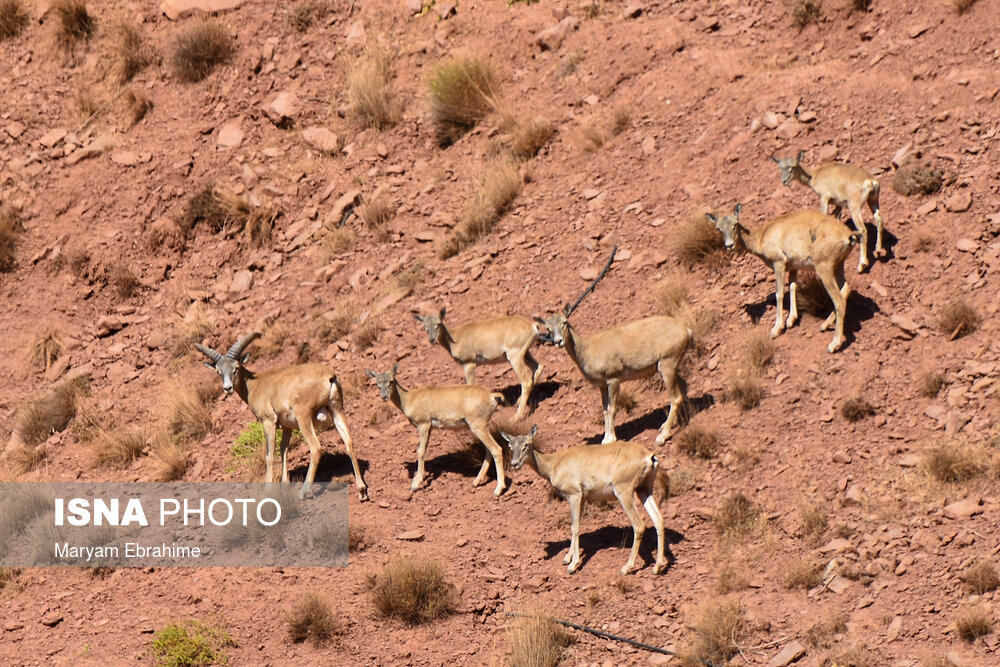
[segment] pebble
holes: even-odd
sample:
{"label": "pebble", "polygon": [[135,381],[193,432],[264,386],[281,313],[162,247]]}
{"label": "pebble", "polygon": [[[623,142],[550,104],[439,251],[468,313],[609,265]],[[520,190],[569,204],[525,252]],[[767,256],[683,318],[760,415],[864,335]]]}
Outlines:
{"label": "pebble", "polygon": [[397,535],[397,540],[408,541],[420,541],[424,539],[424,533],[419,530],[412,530],[410,531],[406,531]]}
{"label": "pebble", "polygon": [[974,252],[978,249],[979,245],[978,243],[970,239],[966,238],[962,238],[956,242],[956,248],[963,252]]}
{"label": "pebble", "polygon": [[944,203],[946,209],[951,212],[965,212],[971,207],[972,201],[972,193],[968,190],[960,190],[947,198]]}
{"label": "pebble", "polygon": [[967,518],[982,513],[983,509],[981,505],[981,500],[977,497],[971,497],[963,500],[952,503],[946,506],[943,511],[946,516],[953,519],[958,519]]}
{"label": "pebble", "polygon": [[226,148],[235,148],[241,145],[244,138],[244,133],[241,129],[238,121],[234,121],[224,125],[220,130],[217,140],[217,144],[221,147]]}
{"label": "pebble", "polygon": [[774,656],[766,663],[766,667],[785,667],[803,656],[806,652],[806,647],[796,639],[787,644]]}
{"label": "pebble", "polygon": [[339,149],[339,138],[335,133],[324,127],[312,126],[302,130],[302,138],[307,144],[316,149],[329,153],[336,153]]}

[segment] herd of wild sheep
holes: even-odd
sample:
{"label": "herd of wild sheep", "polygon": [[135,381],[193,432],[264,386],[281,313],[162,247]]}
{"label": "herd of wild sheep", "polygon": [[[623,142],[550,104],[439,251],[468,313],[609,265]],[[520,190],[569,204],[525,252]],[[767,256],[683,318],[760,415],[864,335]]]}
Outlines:
{"label": "herd of wild sheep", "polygon": [[[415,492],[422,484],[426,451],[432,428],[468,428],[485,446],[487,454],[473,485],[485,483],[492,459],[497,477],[495,497],[506,489],[502,450],[489,426],[502,395],[475,385],[476,365],[509,361],[522,387],[514,418],[521,421],[527,415],[530,396],[542,368],[531,355],[531,346],[542,340],[564,347],[587,381],[600,389],[604,415],[604,437],[601,444],[573,446],[554,453],[543,453],[532,447],[537,425],[524,435],[500,434],[510,451],[511,466],[517,470],[526,463],[570,503],[572,525],[571,545],[564,561],[570,573],[580,568],[579,523],[584,501],[618,498],[634,529],[633,549],[621,573],[633,571],[645,524],[632,499],[637,495],[658,532],[655,574],[665,569],[663,521],[654,487],[659,479],[657,458],[642,444],[618,441],[614,423],[616,400],[621,383],[659,374],[670,397],[670,408],[654,443],[661,446],[674,432],[685,397],[678,369],[693,334],[680,319],[664,316],[642,318],[587,335],[577,331],[568,320],[575,306],[568,306],[549,317],[500,316],[452,327],[445,325],[445,310],[426,316],[414,315],[426,331],[431,343],[441,345],[463,367],[465,384],[403,388],[397,379],[397,365],[386,372],[365,371],[375,382],[383,400],[391,401],[418,430],[417,468],[410,489]],[[740,223],[740,205],[727,216],[706,215],[722,235],[726,248],[743,248],[767,263],[775,271],[777,315],[772,338],[797,322],[796,277],[798,269],[814,269],[835,307],[821,328],[836,327],[828,352],[836,352],[843,344],[846,303],[849,292],[842,265],[853,247],[860,243],[859,274],[869,265],[867,231],[861,214],[865,204],[872,210],[877,231],[874,254],[883,255],[883,222],[878,203],[879,182],[859,167],[833,161],[811,169],[802,165],[802,152],[793,158],[776,159],[785,186],[798,179],[820,196],[821,210],[804,209],[780,216],[751,231]],[[315,423],[332,419],[352,462],[357,490],[362,501],[368,496],[344,416],[343,393],[334,370],[322,364],[300,364],[256,373],[246,368],[246,348],[261,334],[252,332],[238,339],[224,354],[199,343],[195,347],[208,358],[205,365],[219,372],[225,393],[237,392],[263,425],[266,438],[266,482],[273,482],[276,432],[281,429],[282,482],[289,482],[287,455],[291,429],[299,429],[310,448],[310,460],[300,497],[305,495],[314,479],[321,451]],[[842,206],[848,206],[855,230],[838,220]],[[784,318],[786,273],[789,287],[789,314]],[[834,216],[827,215],[831,202],[835,207]]]}

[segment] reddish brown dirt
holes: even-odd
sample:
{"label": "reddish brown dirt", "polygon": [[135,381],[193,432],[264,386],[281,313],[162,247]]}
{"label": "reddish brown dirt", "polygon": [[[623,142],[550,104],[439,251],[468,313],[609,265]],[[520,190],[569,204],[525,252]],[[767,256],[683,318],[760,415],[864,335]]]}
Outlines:
{"label": "reddish brown dirt", "polygon": [[[848,622],[836,645],[866,648],[872,665],[908,666],[951,651],[965,665],[998,664],[996,633],[969,645],[957,637],[953,623],[962,610],[980,604],[995,615],[994,595],[970,596],[957,577],[975,559],[997,562],[1000,497],[993,482],[939,485],[912,463],[932,444],[984,441],[998,432],[996,312],[998,283],[997,12],[987,0],[958,17],[947,3],[874,0],[870,12],[850,14],[830,1],[819,24],[797,30],[779,2],[647,2],[637,19],[623,19],[619,3],[599,3],[601,15],[588,19],[582,6],[462,2],[451,18],[411,17],[404,2],[335,3],[335,10],[303,34],[287,28],[284,12],[255,3],[218,17],[238,37],[237,57],[200,84],[181,84],[169,72],[168,44],[177,27],[148,2],[126,5],[166,59],[133,83],[156,104],[147,119],[128,132],[114,109],[79,135],[113,134],[116,150],[151,154],[151,161],[125,168],[105,154],[69,167],[38,142],[51,128],[75,129],[72,94],[100,65],[100,38],[74,66],[51,49],[51,19],[1,44],[0,197],[23,206],[27,230],[16,270],[2,276],[0,415],[9,434],[16,410],[48,384],[27,360],[32,341],[55,324],[72,339],[70,365],[93,364],[94,392],[83,408],[117,421],[162,424],[163,396],[173,384],[216,381],[193,353],[172,363],[166,350],[147,347],[150,335],[167,331],[191,301],[202,301],[216,325],[208,340],[219,347],[273,314],[291,331],[285,349],[256,367],[295,362],[299,342],[348,378],[347,414],[374,502],[351,504],[351,521],[363,527],[371,544],[344,569],[118,569],[104,580],[72,568],[32,570],[1,592],[0,660],[8,664],[105,664],[143,660],[154,630],[188,616],[221,623],[236,641],[232,664],[488,664],[506,659],[505,611],[532,607],[666,647],[683,647],[701,602],[713,597],[719,573],[728,566],[746,574],[752,586],[735,593],[754,629],[743,650],[749,664],[764,664],[787,638],[802,640],[816,622],[840,616]],[[768,156],[802,150],[809,162],[844,159],[880,173],[891,254],[862,276],[849,271],[848,346],[832,356],[813,316],[779,338],[760,407],[746,412],[722,400],[746,335],[772,325],[773,275],[754,257],[692,268],[688,280],[697,303],[721,316],[706,353],[687,364],[688,393],[704,408],[692,423],[715,429],[724,444],[721,457],[704,463],[667,446],[658,452],[668,469],[688,471],[696,485],[664,505],[674,561],[666,574],[654,577],[648,559],[624,593],[614,585],[630,535],[621,508],[594,508],[584,520],[584,567],[571,577],[560,563],[568,543],[568,511],[530,471],[518,472],[501,500],[470,484],[476,468],[458,457],[463,438],[436,432],[429,447],[429,484],[409,497],[416,432],[396,411],[370,424],[382,404],[360,371],[399,363],[406,384],[460,382],[460,369],[415,325],[408,311],[447,305],[451,322],[510,312],[538,315],[562,306],[585,286],[580,269],[600,267],[612,243],[628,252],[573,317],[582,332],[656,312],[653,285],[681,268],[672,252],[674,230],[693,206],[742,206],[748,225],[818,200],[803,186],[783,188]],[[421,82],[442,56],[462,50],[488,54],[505,75],[504,98],[517,113],[546,115],[556,123],[557,136],[528,167],[531,177],[492,237],[444,262],[416,234],[453,225],[488,149],[495,122],[490,120],[446,150],[435,147]],[[236,185],[244,164],[259,171],[253,193],[283,209],[272,252],[254,252],[199,225],[185,251],[146,250],[153,221],[179,215],[188,196],[209,178]],[[377,616],[364,581],[399,551],[439,558],[460,588],[459,614],[415,629]],[[361,130],[342,117],[344,66],[361,47],[344,39],[356,21],[397,48],[394,85],[404,105],[400,123],[380,135]],[[286,253],[289,226],[324,214],[340,194],[358,185],[366,195],[383,186],[400,205],[388,244],[362,231],[355,250],[328,264],[318,236]],[[599,398],[560,349],[539,349],[547,389],[533,417],[551,449],[599,438]],[[380,315],[385,330],[366,352],[314,338],[311,318],[349,298],[364,306],[386,291],[390,273],[419,263],[426,277],[413,293]],[[120,473],[96,468],[71,428],[49,442],[50,458],[26,480],[143,480],[154,474],[148,456]],[[349,627],[342,638],[323,649],[289,643],[282,619],[297,599],[314,589],[325,595]],[[232,398],[214,405],[215,430],[197,445],[188,481],[227,480],[228,447],[252,416]],[[65,238],[101,263],[130,265],[143,281],[138,295],[124,302],[42,255]],[[295,125],[326,124],[346,140],[351,154],[329,158],[311,151],[295,129],[277,129],[260,110],[282,89],[304,98]],[[892,155],[909,142],[944,168],[947,184],[939,195],[903,198],[891,189]],[[721,541],[710,519],[723,498],[740,491],[764,507],[768,525],[737,541]],[[788,590],[784,573],[800,557],[875,574],[838,589]],[[636,411],[619,417],[620,435],[652,446],[665,400],[658,391],[636,384]],[[985,318],[979,331],[951,342],[934,328],[935,314],[952,295],[964,295]],[[647,664],[650,654],[582,636],[567,652],[567,664]],[[609,126],[615,108],[628,109],[632,126],[592,153],[583,149],[582,124]],[[565,10],[581,22],[557,51],[539,51],[533,39]],[[350,467],[331,431],[319,481],[350,479]],[[800,507],[815,504],[829,516],[829,528],[816,541],[802,537]],[[936,399],[921,397],[915,383],[925,368],[946,371],[949,383]],[[852,395],[873,403],[876,416],[850,425],[837,408]],[[956,521],[942,507],[970,495],[982,499],[981,514]],[[218,148],[219,129],[236,118],[246,136],[238,149]],[[95,323],[110,313],[127,324],[118,334],[97,338]],[[515,384],[499,365],[478,374],[493,389]],[[767,111],[806,120],[773,131],[760,123]],[[821,665],[839,649],[810,646],[800,664]],[[234,274],[253,264],[254,287],[230,293]],[[921,327],[912,339],[890,320],[901,314]],[[425,533],[420,544],[396,539],[408,529]],[[39,621],[52,610],[64,619],[51,629]],[[15,121],[26,128],[17,139],[1,130]],[[304,473],[306,449],[294,451],[296,472]],[[105,26],[114,12],[103,6],[95,11]],[[641,556],[650,558],[651,530]]]}

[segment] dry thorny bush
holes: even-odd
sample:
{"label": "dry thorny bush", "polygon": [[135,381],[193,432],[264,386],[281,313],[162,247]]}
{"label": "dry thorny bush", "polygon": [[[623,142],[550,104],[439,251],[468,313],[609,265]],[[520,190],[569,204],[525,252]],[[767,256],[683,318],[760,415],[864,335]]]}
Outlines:
{"label": "dry thorny bush", "polygon": [[395,120],[394,97],[390,86],[392,75],[392,56],[376,39],[369,39],[361,56],[347,70],[347,92],[351,113],[360,124],[380,132],[393,124]]}
{"label": "dry thorny bush", "polygon": [[979,638],[988,634],[992,631],[993,623],[992,615],[987,606],[978,606],[969,609],[961,613],[955,620],[955,627],[959,637],[968,642],[972,642]]}
{"label": "dry thorny bush", "polygon": [[203,19],[181,28],[174,39],[172,61],[174,73],[180,80],[191,83],[203,80],[212,72],[215,67],[228,61],[235,51],[235,44],[229,32],[224,26],[214,19]]}
{"label": "dry thorny bush", "polygon": [[943,177],[941,171],[929,162],[917,160],[911,160],[901,165],[893,176],[892,186],[895,191],[905,196],[916,194],[933,194],[939,191],[943,184]]}
{"label": "dry thorny bush", "polygon": [[16,428],[22,442],[29,447],[33,447],[43,442],[54,433],[63,430],[75,415],[78,395],[89,391],[89,378],[84,377],[62,383],[54,389],[31,402],[20,412]]}
{"label": "dry thorny bush", "polygon": [[501,157],[487,164],[477,186],[470,195],[459,222],[448,237],[442,242],[438,249],[439,258],[446,259],[453,256],[462,250],[474,244],[489,234],[495,225],[507,210],[521,189],[523,181],[517,162],[510,158]]}
{"label": "dry thorny bush", "polygon": [[16,264],[16,252],[20,237],[24,230],[19,210],[9,203],[0,202],[0,272],[9,272],[13,270]]}
{"label": "dry thorny bush", "polygon": [[973,332],[978,328],[981,322],[981,318],[975,309],[963,298],[956,298],[944,306],[938,314],[937,322],[939,331],[953,340]]}
{"label": "dry thorny bush", "polygon": [[270,244],[275,223],[281,211],[268,206],[255,206],[229,188],[211,182],[206,184],[189,199],[177,223],[185,237],[198,222],[204,222],[216,233],[221,232],[229,236],[243,232],[246,242],[253,247],[260,248]]}
{"label": "dry thorny bush", "polygon": [[61,333],[58,328],[51,328],[43,335],[37,337],[32,345],[30,356],[32,364],[40,366],[46,373],[52,365],[61,355],[65,348]]}
{"label": "dry thorny bush", "polygon": [[572,643],[572,636],[557,624],[532,612],[523,618],[517,618],[507,626],[507,636],[510,649],[509,667],[556,667],[561,660],[565,647]]}
{"label": "dry thorny bush", "polygon": [[694,622],[689,624],[692,637],[686,641],[681,660],[683,667],[699,667],[707,662],[724,665],[737,652],[736,643],[742,640],[745,633],[745,620],[737,600],[732,598],[706,600],[699,609]]}
{"label": "dry thorny bush", "polygon": [[724,244],[722,235],[705,216],[705,210],[700,209],[692,212],[677,225],[674,234],[675,241],[674,250],[679,260],[686,265],[693,266],[700,263],[707,264],[716,264],[722,261]]}
{"label": "dry thorny bush", "polygon": [[115,70],[115,77],[119,85],[123,85],[129,82],[146,67],[154,61],[155,55],[152,50],[139,27],[124,17],[119,17],[112,27],[111,36],[111,47],[116,61]]}
{"label": "dry thorny bush", "polygon": [[25,0],[0,0],[0,42],[15,37],[27,26],[30,21],[30,16],[25,6]]}
{"label": "dry thorny bush", "polygon": [[386,618],[397,618],[413,625],[427,622],[450,614],[455,608],[455,587],[448,579],[443,568],[436,562],[422,558],[396,556],[377,574],[369,575],[369,586],[372,590],[376,608]]}
{"label": "dry thorny bush", "polygon": [[856,396],[849,398],[842,403],[840,411],[845,420],[852,423],[858,422],[866,418],[875,414],[875,408],[868,401],[861,397]]}
{"label": "dry thorny bush", "polygon": [[340,622],[335,618],[329,605],[323,597],[314,592],[309,592],[302,597],[288,614],[287,621],[290,638],[297,643],[309,640],[316,646],[320,646],[336,635],[342,634],[344,629]]}
{"label": "dry thorny bush", "polygon": [[721,442],[715,432],[695,425],[689,425],[677,435],[676,439],[678,450],[690,456],[705,459],[710,459],[716,456],[721,446]]}
{"label": "dry thorny bush", "polygon": [[784,0],[786,9],[796,25],[800,30],[811,23],[818,23],[822,16],[822,0]]}
{"label": "dry thorny bush", "polygon": [[96,30],[96,24],[94,19],[88,11],[84,0],[56,0],[52,5],[52,11],[56,19],[56,41],[60,49],[67,53],[71,53],[79,43],[89,40]]}

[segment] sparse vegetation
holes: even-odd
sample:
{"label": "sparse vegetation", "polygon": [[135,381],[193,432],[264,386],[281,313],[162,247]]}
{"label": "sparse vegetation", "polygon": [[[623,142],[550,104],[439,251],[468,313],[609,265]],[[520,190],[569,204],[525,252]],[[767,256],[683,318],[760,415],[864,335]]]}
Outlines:
{"label": "sparse vegetation", "polygon": [[961,581],[965,584],[970,593],[981,595],[996,590],[1000,585],[1000,577],[993,565],[987,562],[980,562],[965,570],[960,576]]}
{"label": "sparse vegetation", "polygon": [[151,455],[157,462],[158,469],[156,474],[158,481],[177,481],[182,480],[191,462],[187,447],[176,438],[163,434],[153,440],[150,451]]}
{"label": "sparse vegetation", "polygon": [[354,342],[355,348],[359,351],[365,350],[372,346],[377,340],[383,328],[378,319],[373,317],[368,319],[358,327],[354,333]]}
{"label": "sparse vegetation", "polygon": [[689,425],[676,436],[677,447],[680,451],[690,456],[705,459],[710,459],[716,456],[721,446],[721,442],[714,431],[707,430],[695,425]]}
{"label": "sparse vegetation", "polygon": [[816,648],[827,648],[833,644],[834,637],[839,634],[843,634],[847,630],[846,618],[840,615],[836,615],[823,620],[810,627],[805,636],[807,644]]}
{"label": "sparse vegetation", "polygon": [[993,623],[992,617],[989,611],[986,607],[976,607],[967,610],[959,615],[955,622],[955,627],[959,637],[965,641],[972,642],[981,637],[988,634],[992,631]]}
{"label": "sparse vegetation", "polygon": [[151,99],[143,93],[132,90],[128,90],[122,97],[128,127],[131,128],[138,124],[149,112],[153,106]]}
{"label": "sparse vegetation", "polygon": [[939,394],[946,382],[946,377],[943,372],[928,370],[922,373],[918,381],[919,392],[923,396],[929,398],[934,398]]}
{"label": "sparse vegetation", "polygon": [[730,375],[728,391],[726,395],[727,399],[733,401],[744,410],[749,410],[759,405],[764,395],[764,390],[762,382],[758,374],[749,369],[742,369]]}
{"label": "sparse vegetation", "polygon": [[85,385],[74,382],[63,382],[50,392],[28,404],[22,411],[18,419],[17,430],[23,443],[29,447],[35,447],[43,442],[54,433],[64,430],[76,413],[77,395]]}
{"label": "sparse vegetation", "polygon": [[718,594],[724,595],[741,591],[749,587],[749,579],[746,573],[731,566],[727,566],[720,571],[717,579],[715,589]]}
{"label": "sparse vegetation", "polygon": [[112,267],[109,281],[113,289],[114,295],[118,301],[124,301],[135,295],[140,284],[138,277],[132,271],[128,266],[118,264]]}
{"label": "sparse vegetation", "polygon": [[822,566],[807,559],[799,559],[792,562],[786,569],[784,583],[787,589],[802,589],[807,590],[815,587],[822,583]]}
{"label": "sparse vegetation", "polygon": [[0,591],[4,590],[9,585],[15,583],[20,575],[21,571],[19,568],[5,567],[0,567]]}
{"label": "sparse vegetation", "polygon": [[595,123],[586,123],[580,126],[580,134],[583,150],[586,152],[594,152],[603,147],[607,140],[605,132]]}
{"label": "sparse vegetation", "polygon": [[167,345],[173,358],[180,358],[195,350],[193,344],[201,341],[212,331],[214,324],[206,312],[201,302],[195,301],[190,304],[183,317],[179,318],[171,329],[167,341]]}
{"label": "sparse vegetation", "polygon": [[[624,387],[620,387],[615,402],[616,410],[623,412],[627,414],[631,414],[638,404],[635,394],[630,390]],[[601,413],[601,423],[603,423],[603,410]]]}
{"label": "sparse vegetation", "polygon": [[914,160],[901,165],[894,174],[892,184],[895,191],[905,196],[917,194],[929,195],[938,192],[943,185],[943,177],[940,171],[928,162]]}
{"label": "sparse vegetation", "polygon": [[668,474],[668,497],[677,497],[696,487],[697,482],[691,472],[683,468],[674,468]]}
{"label": "sparse vegetation", "polygon": [[395,204],[384,194],[379,194],[366,202],[359,208],[358,213],[366,229],[372,232],[378,242],[384,242],[389,240],[388,224],[395,214],[396,210]]}
{"label": "sparse vegetation", "polygon": [[9,203],[0,202],[0,272],[10,272],[16,267],[16,251],[20,241],[20,237],[24,230],[21,220],[20,211]]}
{"label": "sparse vegetation", "polygon": [[797,296],[796,303],[800,314],[806,314],[816,317],[826,317],[833,309],[833,304],[822,283],[814,273],[810,272],[800,277],[797,286]]}
{"label": "sparse vegetation", "polygon": [[871,4],[871,0],[849,0],[847,7],[851,13],[857,11],[863,13],[868,11]]}
{"label": "sparse vegetation", "polygon": [[176,437],[187,440],[199,440],[212,430],[214,425],[211,415],[210,404],[216,394],[215,388],[210,389],[206,387],[197,389],[179,388],[172,391],[167,395],[167,402],[169,413],[169,431]]}
{"label": "sparse vegetation", "polygon": [[[229,473],[241,469],[246,469],[250,479],[262,479],[266,471],[265,447],[266,441],[262,422],[254,421],[249,423],[237,437],[236,441],[229,449],[229,459],[226,468]],[[276,435],[275,449],[277,455],[280,448],[280,430]]]}
{"label": "sparse vegetation", "polygon": [[382,571],[369,579],[376,607],[383,616],[402,620],[410,624],[424,623],[451,614],[455,605],[455,590],[438,563],[418,557],[395,557]]}
{"label": "sparse vegetation", "polygon": [[672,317],[677,317],[681,315],[684,309],[689,303],[689,294],[688,281],[685,276],[678,273],[663,280],[654,287],[654,293],[660,305],[660,309],[663,314]]}
{"label": "sparse vegetation", "polygon": [[32,344],[30,357],[31,363],[40,366],[44,372],[48,372],[52,365],[62,354],[65,348],[61,333],[58,328],[51,328],[44,335],[38,336]]}
{"label": "sparse vegetation", "polygon": [[511,152],[516,159],[522,161],[530,159],[536,155],[543,146],[548,143],[555,131],[554,123],[545,118],[533,116],[523,119],[511,114],[506,114],[501,124],[501,129],[511,135]]}
{"label": "sparse vegetation", "polygon": [[829,518],[825,511],[819,506],[810,504],[804,504],[798,509],[801,516],[802,524],[801,531],[804,537],[815,540],[820,538],[827,530],[829,523]]}
{"label": "sparse vegetation", "polygon": [[834,648],[830,655],[825,656],[821,662],[819,667],[870,667],[874,664],[871,652],[863,646],[855,643],[848,642],[840,646]]}
{"label": "sparse vegetation", "polygon": [[957,298],[945,305],[938,314],[937,323],[939,331],[953,340],[974,332],[980,326],[981,318],[977,311],[963,298]]}
{"label": "sparse vegetation", "polygon": [[692,213],[677,225],[674,236],[674,251],[679,260],[685,265],[692,266],[701,263],[716,263],[721,260],[724,247],[723,237],[713,224],[706,219],[704,210],[699,210]]}
{"label": "sparse vegetation", "polygon": [[458,56],[439,65],[435,68],[427,82],[429,93],[428,103],[431,120],[436,132],[438,143],[442,146],[448,146],[498,107],[498,78],[491,64],[485,59],[474,56]]}
{"label": "sparse vegetation", "polygon": [[958,15],[962,15],[966,12],[975,4],[976,0],[952,0],[952,4],[953,8]]}
{"label": "sparse vegetation", "polygon": [[746,367],[756,370],[758,373],[762,373],[767,366],[772,360],[775,352],[774,343],[768,334],[763,332],[758,331],[749,335],[744,345],[744,357],[743,362]]}
{"label": "sparse vegetation", "polygon": [[784,0],[786,10],[792,18],[795,25],[801,30],[811,23],[818,23],[822,16],[822,0]]}
{"label": "sparse vegetation", "polygon": [[348,530],[348,548],[351,553],[363,551],[368,548],[371,544],[367,531],[363,527],[356,524],[350,524]]}
{"label": "sparse vegetation", "polygon": [[98,88],[87,83],[81,83],[77,87],[73,97],[74,118],[81,127],[86,127],[94,120],[104,115],[109,105]]}
{"label": "sparse vegetation", "polygon": [[146,436],[138,428],[101,433],[97,438],[92,446],[96,465],[100,467],[117,468],[124,468],[141,456],[148,443]]}
{"label": "sparse vegetation", "polygon": [[218,22],[212,19],[204,19],[180,29],[173,42],[172,64],[175,75],[184,82],[193,83],[203,80],[219,65],[223,64],[231,58],[235,50],[234,42],[228,30]]}
{"label": "sparse vegetation", "polygon": [[612,116],[611,133],[615,137],[631,127],[632,123],[631,111],[626,107],[619,106],[615,108]]}
{"label": "sparse vegetation", "polygon": [[289,338],[289,332],[288,328],[282,321],[278,320],[270,323],[264,330],[261,337],[257,341],[254,346],[256,357],[262,359],[268,359],[277,355],[285,348]]}
{"label": "sparse vegetation", "polygon": [[392,74],[392,55],[373,38],[367,42],[363,55],[349,68],[347,75],[347,92],[351,113],[360,124],[380,132],[393,124],[395,115],[393,107],[394,99],[390,85]]}
{"label": "sparse vegetation", "polygon": [[929,452],[924,463],[926,471],[935,479],[944,483],[956,483],[966,481],[984,474],[988,467],[985,457],[978,451],[965,444],[957,443],[951,443],[938,446]]}
{"label": "sparse vegetation", "polygon": [[112,49],[116,59],[115,76],[119,85],[124,85],[130,81],[154,60],[154,55],[140,28],[122,16],[115,23],[112,29]]}
{"label": "sparse vegetation", "polygon": [[718,534],[726,536],[734,536],[746,534],[753,529],[760,515],[760,509],[742,493],[733,493],[726,497],[714,517],[714,521]]}
{"label": "sparse vegetation", "polygon": [[453,231],[438,248],[439,258],[446,259],[452,257],[463,249],[474,244],[489,234],[511,204],[524,184],[516,161],[508,158],[499,158],[488,165],[480,178],[478,187],[472,192],[461,218]]}
{"label": "sparse vegetation", "polygon": [[737,599],[725,598],[721,600],[709,600],[701,606],[694,622],[690,624],[692,636],[682,653],[681,662],[684,667],[699,667],[706,662],[725,664],[737,651],[736,642],[741,641],[745,627],[745,621]]}
{"label": "sparse vegetation", "polygon": [[222,629],[196,620],[187,620],[168,625],[155,634],[149,653],[157,667],[198,667],[226,663],[225,647],[236,647],[235,641]]}
{"label": "sparse vegetation", "polygon": [[301,0],[296,3],[288,10],[286,10],[286,16],[289,24],[296,30],[300,32],[305,32],[317,20],[323,17],[326,12],[326,8],[324,4],[315,0]]}
{"label": "sparse vegetation", "polygon": [[323,239],[324,249],[332,256],[340,255],[353,250],[357,239],[357,235],[355,231],[348,227],[336,227],[328,230]]}
{"label": "sparse vegetation", "polygon": [[320,646],[336,635],[341,634],[344,630],[333,614],[328,603],[321,596],[314,592],[310,592],[303,596],[293,608],[288,616],[287,621],[290,638],[293,642],[300,643],[308,639],[316,646]]}
{"label": "sparse vegetation", "polygon": [[267,206],[253,206],[243,197],[226,187],[208,182],[189,199],[182,214],[178,220],[178,225],[185,237],[198,222],[205,222],[213,232],[233,235],[243,232],[248,245],[259,248],[270,244],[274,225],[281,211]]}
{"label": "sparse vegetation", "polygon": [[847,421],[851,423],[855,423],[860,421],[875,414],[875,408],[864,398],[855,396],[847,399],[841,404],[840,411],[842,417]]}
{"label": "sparse vegetation", "polygon": [[29,23],[30,17],[25,6],[24,0],[0,0],[0,41],[16,37]]}
{"label": "sparse vegetation", "polygon": [[508,664],[512,667],[555,667],[559,664],[565,647],[572,643],[572,637],[558,624],[543,618],[534,616],[526,618],[518,618],[507,627],[507,636],[511,654]]}
{"label": "sparse vegetation", "polygon": [[56,19],[56,42],[64,52],[71,53],[79,43],[89,40],[96,28],[96,23],[88,11],[84,0],[56,0],[52,5],[52,12]]}

